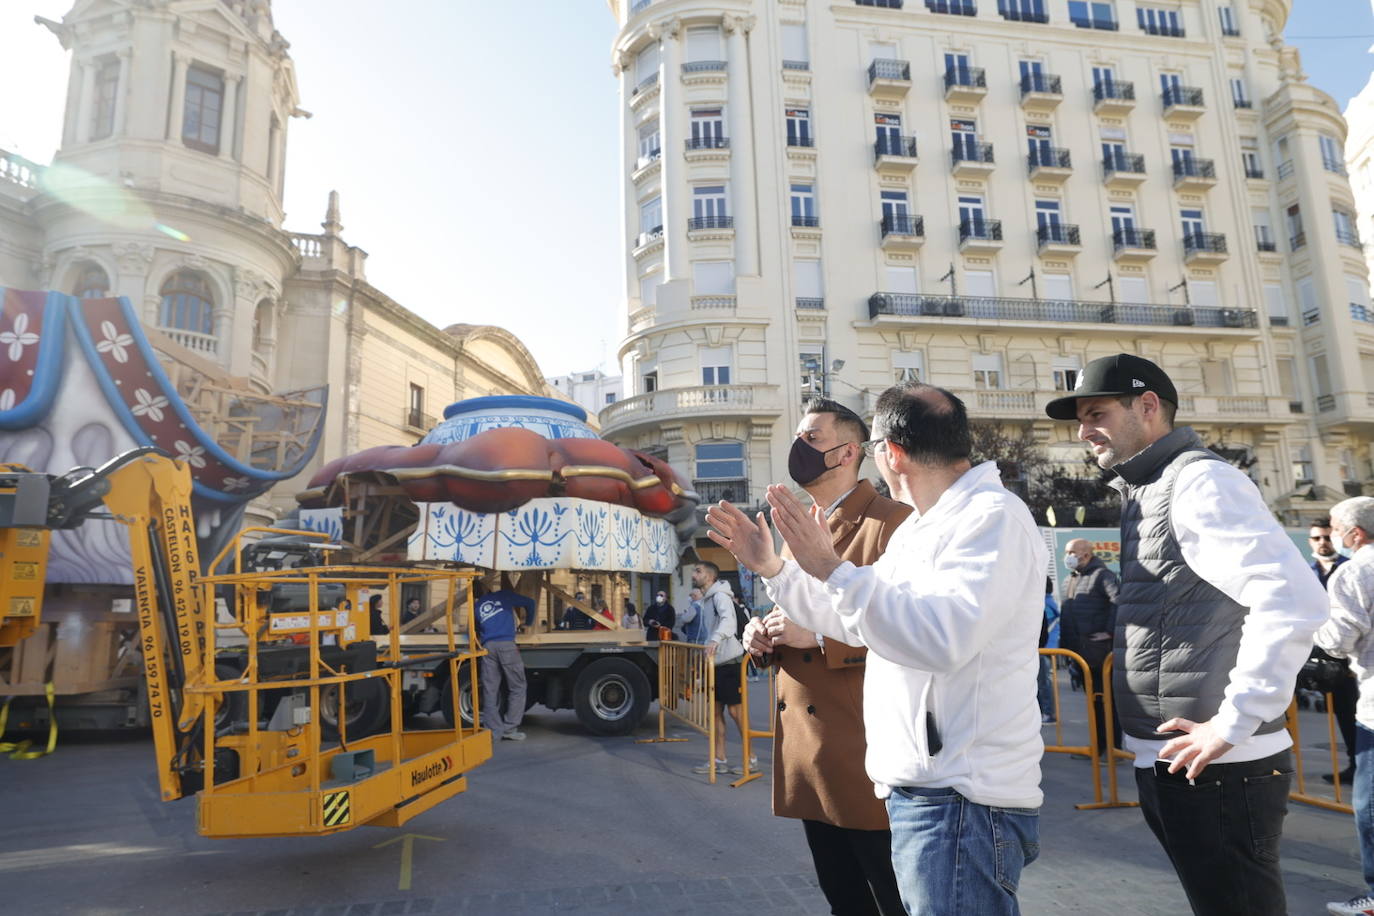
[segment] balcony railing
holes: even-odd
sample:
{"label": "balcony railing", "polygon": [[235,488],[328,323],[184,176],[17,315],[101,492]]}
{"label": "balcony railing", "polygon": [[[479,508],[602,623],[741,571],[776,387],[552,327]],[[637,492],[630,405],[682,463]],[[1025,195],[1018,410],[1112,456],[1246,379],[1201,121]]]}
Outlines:
{"label": "balcony railing", "polygon": [[652,0],[635,0],[630,7],[630,15],[638,14],[651,5]]}
{"label": "balcony railing", "polygon": [[951,149],[951,158],[954,163],[969,162],[994,163],[994,152],[992,143],[972,142],[967,142],[954,145]]}
{"label": "balcony railing", "polygon": [[1338,243],[1357,248],[1362,248],[1362,244],[1357,234],[1351,230],[1348,229],[1336,228],[1335,233]]}
{"label": "balcony railing", "polygon": [[1327,171],[1343,176],[1347,175],[1347,171],[1345,165],[1340,161],[1323,157],[1323,168]]}
{"label": "balcony railing", "polygon": [[798,309],[815,310],[823,310],[825,307],[823,297],[795,297],[795,306]]}
{"label": "balcony railing", "polygon": [[999,13],[1005,20],[1029,22],[1044,24],[1050,22],[1048,13],[1045,9],[1035,10],[1022,8],[1022,6],[1029,6],[1029,4],[1021,4],[1009,3],[1004,0],[999,1]]}
{"label": "balcony railing", "polygon": [[884,216],[880,223],[881,236],[885,238],[890,235],[913,236],[924,237],[923,217],[915,216],[904,214],[890,214]]}
{"label": "balcony railing", "polygon": [[688,230],[713,229],[720,229],[733,228],[733,216],[719,215],[715,216],[703,216],[688,218]]}
{"label": "balcony railing", "polygon": [[1079,227],[1075,224],[1051,223],[1037,228],[1036,237],[1038,246],[1042,247],[1053,244],[1077,246],[1081,244]]}
{"label": "balcony railing", "polygon": [[945,71],[944,78],[944,85],[947,90],[956,87],[987,89],[985,68],[959,67],[953,67]]}
{"label": "balcony railing", "polygon": [[878,79],[910,81],[910,65],[908,61],[892,59],[874,59],[868,69],[868,78],[870,86]]}
{"label": "balcony railing", "polygon": [[175,343],[195,352],[214,356],[218,351],[218,338],[212,334],[207,334],[169,327],[158,327],[159,331]]}
{"label": "balcony railing", "polygon": [[1068,169],[1072,168],[1070,150],[1061,148],[1048,148],[1036,147],[1027,155],[1028,171],[1033,173],[1037,168],[1053,168]]}
{"label": "balcony railing", "polygon": [[718,60],[704,60],[700,61],[689,61],[682,64],[682,73],[720,72],[727,70],[727,65],[726,61]]}
{"label": "balcony railing", "polygon": [[1151,22],[1143,20],[1140,22],[1141,30],[1147,34],[1158,36],[1182,38],[1186,37],[1186,31],[1183,26],[1176,26],[1161,22]]}
{"label": "balcony railing", "polygon": [[800,227],[815,228],[819,227],[819,217],[814,215],[794,214],[791,215],[791,225],[794,227]]}
{"label": "balcony railing", "polygon": [[1260,180],[1264,179],[1265,174],[1262,168],[1255,166],[1246,166],[1244,169],[1245,177],[1248,179],[1256,179]]}
{"label": "balcony railing", "polygon": [[1104,172],[1109,178],[1113,173],[1144,174],[1146,170],[1143,154],[1122,153],[1122,154],[1104,157],[1103,162]]}
{"label": "balcony railing", "polygon": [[403,425],[409,428],[423,430],[427,431],[433,428],[437,422],[436,418],[428,415],[419,410],[407,408],[403,412],[403,417],[402,421]]}
{"label": "balcony railing", "polygon": [[1257,251],[1262,252],[1272,253],[1277,251],[1277,244],[1271,239],[1258,238],[1256,243]]}
{"label": "balcony railing", "polygon": [[1253,103],[1250,99],[1235,97],[1233,100],[1233,107],[1237,109],[1253,109]]}
{"label": "balcony railing", "polygon": [[1002,241],[1002,226],[1000,220],[988,219],[965,219],[960,222],[958,229],[959,242],[962,243],[973,240],[990,241]]}
{"label": "balcony railing", "polygon": [[636,96],[657,85],[659,77],[657,73],[651,73],[638,83],[633,90],[632,95]]}
{"label": "balcony railing", "polygon": [[1119,251],[1123,249],[1141,249],[1152,250],[1156,249],[1156,239],[1154,230],[1134,228],[1121,228],[1114,231],[1112,235],[1114,250]]}
{"label": "balcony railing", "polygon": [[661,148],[656,148],[649,151],[645,154],[638,157],[636,161],[636,169],[642,168],[660,159],[661,157]]}
{"label": "balcony railing", "polygon": [[734,504],[749,505],[749,483],[747,478],[736,478],[734,479],[694,479],[692,486],[700,498],[702,507],[713,505],[723,500]]}
{"label": "balcony railing", "polygon": [[1234,26],[1222,26],[1222,35],[1225,37],[1239,37],[1241,34],[1239,29]]}
{"label": "balcony railing", "polygon": [[926,0],[925,5],[932,12],[973,17],[977,15],[977,10],[975,0]]}
{"label": "balcony railing", "polygon": [[1292,176],[1294,172],[1294,162],[1290,159],[1282,162],[1277,166],[1277,177],[1281,180]]}
{"label": "balcony railing", "polygon": [[874,143],[875,161],[885,156],[912,158],[917,158],[917,145],[915,136],[907,136],[891,137],[886,135]]}
{"label": "balcony railing", "polygon": [[1218,233],[1194,232],[1185,235],[1183,240],[1185,255],[1197,252],[1223,254],[1227,253],[1226,239],[1224,234]]}
{"label": "balcony railing", "polygon": [[1135,102],[1134,82],[1113,80],[1109,82],[1101,81],[1094,84],[1093,91],[1093,98],[1095,103],[1107,101],[1116,101]]}
{"label": "balcony railing", "polygon": [[1168,305],[1088,302],[1075,300],[1043,300],[894,293],[878,292],[869,298],[870,320],[880,316],[955,317],[1048,323],[1103,324],[1169,327],[1189,326],[1252,329],[1259,327],[1256,310],[1209,307],[1183,307]]}
{"label": "balcony railing", "polygon": [[791,147],[806,148],[813,148],[815,144],[814,138],[809,135],[802,135],[790,134],[787,139],[787,146]]}
{"label": "balcony railing", "polygon": [[1074,26],[1080,28],[1115,31],[1119,30],[1119,22],[1110,16],[1071,16],[1071,21]]}
{"label": "balcony railing", "polygon": [[42,171],[42,167],[14,153],[0,150],[0,179],[17,184],[25,188],[32,189],[37,187],[39,175]]}
{"label": "balcony railing", "polygon": [[1020,89],[1022,97],[1032,93],[1062,95],[1062,81],[1060,76],[1047,74],[1031,73],[1021,76],[1020,81]]}
{"label": "balcony railing", "polygon": [[903,0],[855,0],[856,5],[882,8],[899,9],[903,8]]}
{"label": "balcony railing", "polygon": [[1316,400],[1317,406],[1319,412],[1328,412],[1334,410],[1336,405],[1334,395],[1326,394],[1322,394],[1317,396]]}
{"label": "balcony railing", "polygon": [[1172,167],[1175,181],[1187,178],[1216,179],[1216,173],[1213,160],[1192,158],[1175,161]]}
{"label": "balcony railing", "polygon": [[289,238],[292,245],[303,258],[319,258],[323,256],[325,237],[321,235],[315,235],[299,233],[290,233]]}
{"label": "balcony railing", "polygon": [[810,67],[809,61],[789,60],[785,59],[781,62],[783,70],[804,71],[809,71]]}
{"label": "balcony railing", "polygon": [[1306,241],[1305,232],[1299,232],[1290,236],[1290,251],[1297,251],[1306,246]]}
{"label": "balcony railing", "polygon": [[1202,107],[1204,103],[1203,92],[1200,88],[1177,86],[1170,86],[1161,93],[1162,104],[1165,109],[1177,106]]}
{"label": "balcony railing", "polygon": [[685,139],[685,150],[696,150],[725,149],[729,148],[729,138],[722,136],[699,136]]}

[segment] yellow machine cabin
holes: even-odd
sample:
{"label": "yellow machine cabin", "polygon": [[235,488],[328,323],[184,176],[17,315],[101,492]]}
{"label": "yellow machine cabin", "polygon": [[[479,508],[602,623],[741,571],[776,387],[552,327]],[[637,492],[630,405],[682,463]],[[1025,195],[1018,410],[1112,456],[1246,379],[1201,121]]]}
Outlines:
{"label": "yellow machine cabin", "polygon": [[[135,603],[161,795],[167,801],[197,795],[199,833],[213,837],[294,836],[339,832],[360,825],[397,826],[466,789],[466,773],[491,757],[490,732],[452,712],[450,727],[406,730],[402,713],[402,674],[410,666],[447,664],[450,677],[475,679],[480,650],[458,643],[456,617],[473,629],[469,571],[327,565],[331,546],[322,542],[278,568],[243,570],[238,539],[209,567],[213,570],[234,549],[234,572],[202,576],[190,500],[192,483],[187,466],[147,447],[123,454],[97,470],[80,469],[59,477],[0,466],[0,646],[13,645],[36,627],[40,613],[49,533],[103,517],[127,526],[134,566]],[[398,642],[401,588],[418,582],[447,597],[447,612],[436,622],[447,634],[431,654],[403,656]],[[377,594],[391,634],[373,639],[369,605]],[[303,532],[277,532],[297,541],[322,536]],[[361,708],[375,711],[363,722],[356,713]]]}

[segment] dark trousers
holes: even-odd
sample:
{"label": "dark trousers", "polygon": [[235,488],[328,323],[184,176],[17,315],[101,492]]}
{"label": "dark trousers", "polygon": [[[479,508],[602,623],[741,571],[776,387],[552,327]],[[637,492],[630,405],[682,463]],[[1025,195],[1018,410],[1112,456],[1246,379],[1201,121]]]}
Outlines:
{"label": "dark trousers", "polygon": [[1196,916],[1286,916],[1287,910],[1279,863],[1279,847],[1293,772],[1289,750],[1260,760],[1230,764],[1212,764],[1190,785],[1183,771],[1170,775],[1166,763],[1157,762],[1153,768],[1135,768],[1140,804],[1146,820],[1174,866]]}
{"label": "dark trousers", "polygon": [[1332,692],[1332,710],[1347,753],[1348,765],[1355,766],[1357,745],[1356,732],[1356,708],[1359,696],[1359,688],[1357,678],[1347,674],[1338,681]]}
{"label": "dark trousers", "polygon": [[900,916],[905,912],[900,896],[891,861],[891,833],[887,830],[864,830],[844,828],[813,820],[802,820],[805,835],[813,857],[819,884],[835,916]]}

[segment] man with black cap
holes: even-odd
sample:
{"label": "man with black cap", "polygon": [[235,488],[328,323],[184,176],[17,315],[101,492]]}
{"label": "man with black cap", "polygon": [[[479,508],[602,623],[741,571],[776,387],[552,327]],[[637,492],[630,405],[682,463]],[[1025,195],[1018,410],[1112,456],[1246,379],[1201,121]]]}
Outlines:
{"label": "man with black cap", "polygon": [[1078,422],[1078,437],[1088,442],[1099,465],[1116,473],[1112,484],[1122,495],[1121,578],[1114,644],[1113,692],[1126,749],[1136,754],[1136,778],[1142,812],[1174,865],[1195,914],[1262,916],[1287,913],[1279,865],[1279,846],[1292,772],[1285,713],[1315,631],[1327,617],[1325,595],[1249,478],[1205,447],[1192,428],[1172,425],[1179,398],[1166,372],[1142,357],[1120,354],[1091,361],[1073,392],[1046,405],[1050,418]]}

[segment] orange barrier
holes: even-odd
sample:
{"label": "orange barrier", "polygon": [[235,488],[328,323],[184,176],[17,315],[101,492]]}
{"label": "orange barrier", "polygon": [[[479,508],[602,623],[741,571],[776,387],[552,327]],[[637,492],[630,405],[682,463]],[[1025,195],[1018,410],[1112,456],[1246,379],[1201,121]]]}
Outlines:
{"label": "orange barrier", "polygon": [[[1042,657],[1049,657],[1051,661],[1051,682],[1053,691],[1055,714],[1055,744],[1046,744],[1045,753],[1074,753],[1087,755],[1091,761],[1093,775],[1094,803],[1098,805],[1102,804],[1102,794],[1098,738],[1094,708],[1094,679],[1088,664],[1080,655],[1070,650],[1059,648],[1043,648],[1038,651]],[[1078,665],[1083,677],[1087,715],[1088,745],[1067,745],[1063,743],[1063,720],[1057,671],[1059,657],[1065,658]]]}
{"label": "orange barrier", "polygon": [[[1133,767],[1135,757],[1133,753],[1114,747],[1114,728],[1109,727],[1103,738],[1108,777],[1108,801],[1089,804],[1078,805],[1078,809],[1087,810],[1120,807],[1139,807],[1139,802],[1121,801],[1118,795],[1117,762],[1123,760]],[[1109,654],[1104,661],[1100,694],[1103,699],[1104,723],[1114,723],[1114,709],[1112,676],[1114,661],[1113,655]],[[1092,727],[1096,727],[1095,716]]]}
{"label": "orange barrier", "polygon": [[[1294,743],[1292,749],[1295,769],[1294,786],[1289,795],[1290,800],[1316,807],[1348,814],[1354,813],[1351,805],[1344,803],[1340,778],[1333,779],[1334,800],[1309,794],[1306,790],[1297,702],[1295,697],[1288,708],[1286,725]],[[1337,732],[1332,694],[1325,693],[1326,711],[1331,756],[1332,774],[1338,774],[1342,769],[1338,755]]]}
{"label": "orange barrier", "polygon": [[716,778],[714,762],[716,758],[715,699],[715,669],[707,646],[674,641],[660,642],[658,654],[659,737],[637,740],[637,743],[681,742],[689,739],[666,737],[666,721],[669,716],[708,736],[709,781],[714,785]]}
{"label": "orange barrier", "polygon": [[772,726],[773,717],[776,713],[776,691],[775,666],[771,664],[757,670],[766,672],[769,695],[769,716],[770,728],[766,730],[753,729],[750,724],[749,678],[748,673],[751,662],[751,657],[747,651],[741,660],[741,715],[740,726],[742,735],[743,775],[737,780],[731,783],[731,787],[738,787],[763,775],[760,771],[751,771],[751,741],[755,738],[771,738],[775,735]]}

